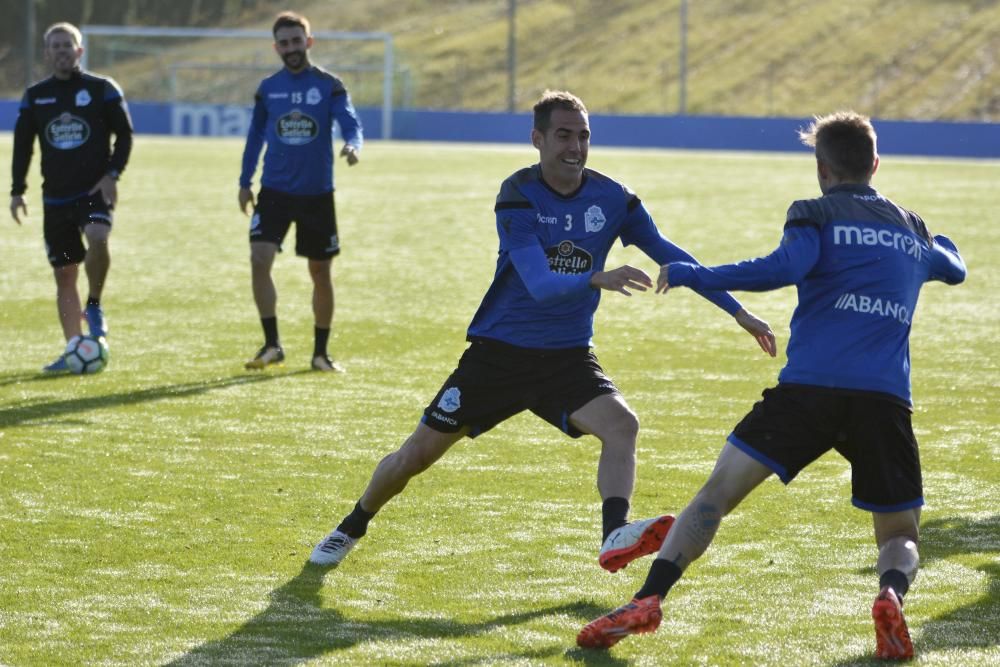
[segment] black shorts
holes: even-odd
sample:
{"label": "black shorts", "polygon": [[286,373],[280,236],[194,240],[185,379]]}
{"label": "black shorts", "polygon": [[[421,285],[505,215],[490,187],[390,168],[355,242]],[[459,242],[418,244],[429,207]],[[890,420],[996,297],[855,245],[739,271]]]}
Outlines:
{"label": "black shorts", "polygon": [[251,220],[249,234],[250,242],[264,241],[276,244],[280,248],[292,222],[296,222],[296,254],[313,260],[325,260],[336,256],[340,251],[333,192],[317,195],[292,195],[262,187],[259,193],[255,210]]}
{"label": "black shorts", "polygon": [[99,192],[92,195],[87,195],[66,204],[44,204],[43,231],[48,259],[51,266],[56,268],[81,263],[87,253],[82,240],[82,229],[89,224],[103,224],[110,227],[112,223],[111,207],[104,202],[103,195]]}
{"label": "black shorts", "polygon": [[851,463],[853,504],[862,509],[874,512],[894,512],[923,506],[922,480],[917,441],[912,430],[910,407],[883,394],[843,391],[803,385],[781,384],[762,393],[763,397],[735,428],[728,441],[772,470],[786,485],[805,467],[831,449],[835,449]]}
{"label": "black shorts", "polygon": [[469,437],[475,437],[520,412],[527,409],[575,439],[584,434],[569,423],[569,415],[601,395],[620,393],[612,381],[607,377],[589,347],[550,351],[521,348],[490,339],[473,339],[456,368],[424,412],[423,423],[439,432],[454,432],[469,426]]}

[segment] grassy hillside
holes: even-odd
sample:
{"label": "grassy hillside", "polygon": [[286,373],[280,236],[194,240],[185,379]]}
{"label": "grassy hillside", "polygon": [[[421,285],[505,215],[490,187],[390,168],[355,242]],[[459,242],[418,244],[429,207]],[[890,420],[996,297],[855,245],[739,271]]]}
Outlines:
{"label": "grassy hillside", "polygon": [[[1000,118],[1000,2],[990,0],[852,0],[835,4],[818,0],[699,0],[688,2],[687,112],[696,114],[801,116],[847,106],[884,118],[996,121]],[[639,114],[676,113],[679,107],[680,1],[519,0],[517,7],[517,45],[516,108],[525,111],[544,88],[565,87],[580,93],[595,111]],[[395,37],[396,63],[404,72],[397,76],[397,98],[417,108],[507,109],[508,0],[442,0],[432,3],[415,0],[314,0],[298,4],[317,30],[388,31]],[[316,59],[345,67],[344,76],[360,104],[378,104],[379,84],[371,77],[356,76],[347,69],[354,56],[329,44],[317,44]],[[164,70],[146,63],[116,74],[134,99],[165,94]],[[215,59],[231,56],[278,65],[267,44],[228,44],[203,47]],[[221,85],[218,79],[207,84],[210,89],[227,89],[247,100],[256,72]],[[192,59],[196,45],[186,45],[180,59]],[[269,27],[266,19],[245,27]]]}

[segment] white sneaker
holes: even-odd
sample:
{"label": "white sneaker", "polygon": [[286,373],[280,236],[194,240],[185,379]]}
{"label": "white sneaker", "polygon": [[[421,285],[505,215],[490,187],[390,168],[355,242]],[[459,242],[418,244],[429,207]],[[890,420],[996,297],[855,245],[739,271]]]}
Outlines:
{"label": "white sneaker", "polygon": [[309,562],[317,565],[328,566],[336,566],[342,561],[359,540],[335,529],[319,544],[313,550],[309,558]]}
{"label": "white sneaker", "polygon": [[675,519],[670,514],[645,520],[632,522],[611,532],[601,548],[599,556],[599,565],[610,572],[615,572],[623,568],[632,561],[643,556],[659,551]]}

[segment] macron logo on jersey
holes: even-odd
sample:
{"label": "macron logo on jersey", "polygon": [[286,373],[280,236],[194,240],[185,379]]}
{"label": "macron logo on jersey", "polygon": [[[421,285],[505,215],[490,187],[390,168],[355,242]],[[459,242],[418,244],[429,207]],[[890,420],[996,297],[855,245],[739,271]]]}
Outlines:
{"label": "macron logo on jersey", "polygon": [[835,245],[851,245],[880,246],[893,249],[920,261],[922,257],[922,248],[913,235],[905,232],[886,229],[861,228],[856,226],[835,225],[833,229],[833,239]]}

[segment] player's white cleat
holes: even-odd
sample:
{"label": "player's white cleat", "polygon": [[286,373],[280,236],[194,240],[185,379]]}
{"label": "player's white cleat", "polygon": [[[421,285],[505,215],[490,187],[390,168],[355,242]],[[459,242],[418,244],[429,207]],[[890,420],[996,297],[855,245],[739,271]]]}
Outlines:
{"label": "player's white cleat", "polygon": [[635,559],[659,551],[667,534],[675,519],[670,514],[630,523],[611,532],[600,550],[599,565],[610,572],[615,572],[623,568]]}
{"label": "player's white cleat", "polygon": [[314,548],[309,558],[310,563],[323,566],[337,566],[354,546],[359,541],[338,530],[334,530],[321,542]]}

